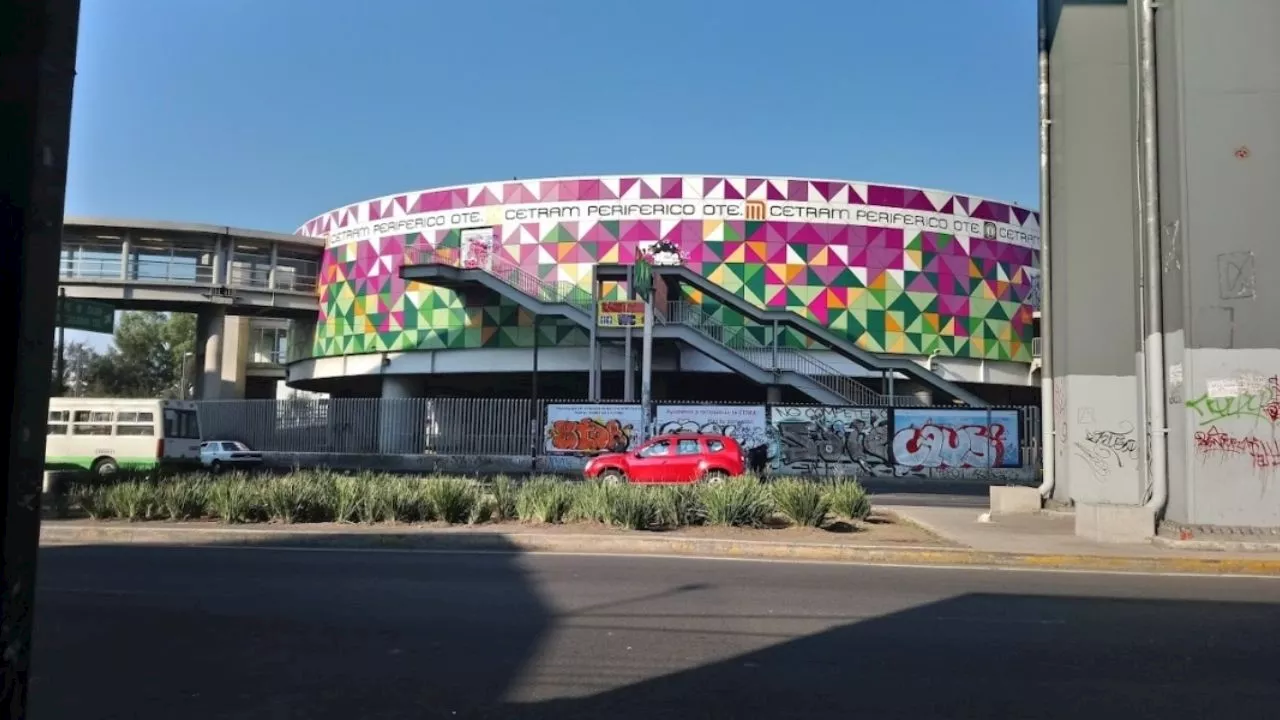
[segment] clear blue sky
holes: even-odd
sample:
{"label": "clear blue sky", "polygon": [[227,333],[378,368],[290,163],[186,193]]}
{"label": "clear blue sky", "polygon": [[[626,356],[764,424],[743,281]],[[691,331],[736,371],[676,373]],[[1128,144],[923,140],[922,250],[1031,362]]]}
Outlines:
{"label": "clear blue sky", "polygon": [[1022,0],[279,0],[83,0],[67,201],[69,214],[193,221],[289,232],[315,214],[349,202],[398,191],[518,176],[668,172],[819,176],[922,185],[1037,205],[1035,3]]}

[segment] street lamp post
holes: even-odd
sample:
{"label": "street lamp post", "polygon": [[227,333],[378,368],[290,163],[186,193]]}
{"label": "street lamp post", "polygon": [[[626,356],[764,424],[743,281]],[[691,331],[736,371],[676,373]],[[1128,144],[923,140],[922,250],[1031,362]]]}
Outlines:
{"label": "street lamp post", "polygon": [[189,392],[190,383],[187,368],[187,363],[189,358],[194,358],[194,352],[184,352],[182,359],[180,383],[181,399],[185,400],[190,399]]}

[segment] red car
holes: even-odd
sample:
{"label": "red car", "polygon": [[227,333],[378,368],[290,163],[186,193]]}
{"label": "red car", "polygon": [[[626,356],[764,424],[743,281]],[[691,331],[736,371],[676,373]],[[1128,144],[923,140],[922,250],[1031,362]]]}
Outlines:
{"label": "red car", "polygon": [[635,483],[689,483],[701,480],[715,481],[745,473],[745,463],[741,448],[734,438],[724,435],[681,433],[654,437],[631,452],[605,454],[592,458],[584,468],[585,478],[597,478],[614,482],[629,481]]}

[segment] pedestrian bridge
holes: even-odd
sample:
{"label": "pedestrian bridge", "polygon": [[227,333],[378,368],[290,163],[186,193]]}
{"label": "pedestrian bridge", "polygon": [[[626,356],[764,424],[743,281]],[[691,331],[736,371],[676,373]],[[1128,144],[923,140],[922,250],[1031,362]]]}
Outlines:
{"label": "pedestrian bridge", "polygon": [[[324,239],[211,225],[79,217],[68,217],[64,223],[59,276],[60,288],[67,297],[103,301],[120,310],[147,310],[194,313],[197,318],[194,386],[196,398],[215,399],[232,396],[244,380],[241,330],[242,321],[228,322],[228,315],[261,318],[252,322],[282,325],[282,320],[293,320],[288,335],[290,349],[305,346],[318,313],[317,279],[324,246]],[[260,329],[277,340],[285,335],[284,327]],[[283,377],[283,368],[275,367],[273,371]],[[273,348],[273,358],[281,352]]]}
{"label": "pedestrian bridge", "polygon": [[226,314],[314,320],[318,311],[317,280],[324,239],[211,225],[76,217],[65,220],[60,267],[60,286],[68,297],[101,300],[123,309],[195,312],[216,307]]}

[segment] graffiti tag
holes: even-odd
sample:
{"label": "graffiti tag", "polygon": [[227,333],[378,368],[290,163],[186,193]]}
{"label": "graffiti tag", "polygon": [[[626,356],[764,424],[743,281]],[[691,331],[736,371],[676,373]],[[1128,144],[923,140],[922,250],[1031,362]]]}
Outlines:
{"label": "graffiti tag", "polygon": [[1138,441],[1134,434],[1135,428],[1129,423],[1123,422],[1118,430],[1108,430],[1086,431],[1085,441],[1106,457],[1113,458],[1118,467],[1123,467],[1125,459],[1133,461],[1137,459]]}
{"label": "graffiti tag", "polygon": [[1224,461],[1232,457],[1248,457],[1253,467],[1260,470],[1268,470],[1280,467],[1280,442],[1274,439],[1266,439],[1253,436],[1236,436],[1221,430],[1215,425],[1206,430],[1194,433],[1194,440],[1196,451],[1207,458],[1216,457]]}
{"label": "graffiti tag", "polygon": [[1001,424],[961,426],[957,427],[928,423],[921,426],[904,428],[895,434],[893,446],[895,460],[898,464],[921,468],[950,468],[994,467],[1001,465],[1005,452],[1005,428]]}
{"label": "graffiti tag", "polygon": [[1238,394],[1222,397],[1208,392],[1186,402],[1186,406],[1196,414],[1199,425],[1204,426],[1216,424],[1225,420],[1242,418],[1260,420],[1275,424],[1280,418],[1280,377],[1272,376],[1255,392],[1243,391]]}
{"label": "graffiti tag", "polygon": [[561,451],[590,453],[611,452],[625,452],[629,446],[634,432],[633,426],[616,420],[602,421],[590,418],[583,418],[579,420],[558,420],[551,423],[548,429],[548,436],[552,447],[556,450]]}
{"label": "graffiti tag", "polygon": [[839,474],[860,472],[879,475],[894,473],[888,447],[888,411],[879,409],[774,407],[772,429],[777,446],[770,453],[775,469],[794,473]]}

